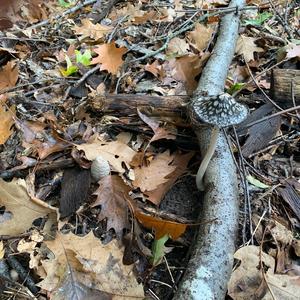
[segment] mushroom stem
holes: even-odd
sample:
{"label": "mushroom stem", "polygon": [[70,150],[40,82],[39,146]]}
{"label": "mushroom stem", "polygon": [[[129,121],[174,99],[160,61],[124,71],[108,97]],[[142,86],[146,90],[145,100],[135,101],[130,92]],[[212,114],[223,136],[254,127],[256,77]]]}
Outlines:
{"label": "mushroom stem", "polygon": [[205,190],[203,180],[203,178],[209,163],[214,153],[216,148],[217,140],[219,132],[219,128],[216,126],[215,125],[212,129],[210,143],[208,148],[201,163],[196,176],[196,183],[197,187],[200,191],[204,191]]}

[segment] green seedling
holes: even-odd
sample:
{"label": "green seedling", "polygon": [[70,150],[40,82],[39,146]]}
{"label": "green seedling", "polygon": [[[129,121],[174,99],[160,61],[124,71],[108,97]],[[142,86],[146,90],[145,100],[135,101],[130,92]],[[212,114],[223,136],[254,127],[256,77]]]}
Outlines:
{"label": "green seedling", "polygon": [[273,16],[273,14],[268,12],[263,12],[265,13],[258,14],[258,16],[254,19],[248,19],[243,21],[244,26],[245,25],[260,26],[262,25],[262,24]]}
{"label": "green seedling", "polygon": [[263,183],[257,179],[250,175],[249,174],[246,178],[249,183],[259,188],[264,189],[270,188],[270,186]]}
{"label": "green seedling", "polygon": [[151,262],[153,266],[156,266],[160,264],[165,254],[165,253],[169,252],[166,250],[168,249],[165,245],[169,238],[169,235],[167,234],[157,240],[154,240],[152,247],[152,253]]}
{"label": "green seedling", "polygon": [[72,64],[71,60],[66,54],[66,58],[67,68],[65,69],[61,68],[60,71],[64,77],[67,77],[77,72],[78,71],[78,67],[77,66]]}
{"label": "green seedling", "polygon": [[243,88],[245,84],[246,83],[236,83],[232,85],[227,91],[227,93],[229,93],[231,95],[236,92]]}
{"label": "green seedling", "polygon": [[59,6],[64,8],[68,8],[72,6],[76,3],[76,0],[70,0],[66,1],[62,0],[58,0],[58,2]]}
{"label": "green seedling", "polygon": [[91,63],[92,56],[91,51],[87,49],[82,55],[81,52],[79,50],[75,50],[76,59],[76,63],[80,63],[85,66],[89,66]]}

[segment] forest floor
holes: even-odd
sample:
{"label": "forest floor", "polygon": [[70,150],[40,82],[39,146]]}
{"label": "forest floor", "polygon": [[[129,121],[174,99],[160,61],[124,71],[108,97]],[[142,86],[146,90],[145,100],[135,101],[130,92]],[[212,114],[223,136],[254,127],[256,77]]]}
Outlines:
{"label": "forest floor", "polygon": [[[213,51],[221,18],[230,11],[226,0],[122,1],[66,1],[17,0],[0,2],[0,281],[0,299],[145,299],[173,299],[187,264],[189,248],[202,221],[198,219],[203,194],[196,190],[195,177],[201,158],[197,141],[185,111],[188,100],[195,89],[204,66]],[[225,91],[249,107],[250,115],[243,123],[227,130],[237,168],[240,197],[240,227],[236,243],[235,264],[228,286],[228,299],[300,299],[300,7],[296,0],[249,0],[241,16],[241,25],[234,58],[228,72]]]}

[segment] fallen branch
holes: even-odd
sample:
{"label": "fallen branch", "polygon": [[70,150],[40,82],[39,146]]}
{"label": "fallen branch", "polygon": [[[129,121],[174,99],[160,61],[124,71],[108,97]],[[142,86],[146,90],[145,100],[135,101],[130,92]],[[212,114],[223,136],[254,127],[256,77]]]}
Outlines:
{"label": "fallen branch", "polygon": [[[207,188],[203,203],[200,219],[205,221],[216,217],[220,222],[208,223],[200,227],[197,239],[192,250],[192,255],[178,291],[173,299],[195,299],[199,300],[220,299],[224,299],[227,289],[227,284],[232,270],[233,258],[233,254],[235,250],[235,241],[238,225],[238,194],[236,169],[227,140],[224,133],[220,132],[217,140],[216,151],[207,168],[204,180],[205,185]],[[205,93],[216,96],[223,92],[228,70],[234,53],[236,40],[238,36],[239,22],[239,15],[238,10],[223,17],[216,45],[212,54],[203,72],[196,91],[195,96]],[[199,143],[201,152],[204,156],[209,146],[211,137],[211,126],[201,127],[201,129],[195,128]],[[235,7],[242,8],[245,4],[244,0],[232,0],[229,7]]]}

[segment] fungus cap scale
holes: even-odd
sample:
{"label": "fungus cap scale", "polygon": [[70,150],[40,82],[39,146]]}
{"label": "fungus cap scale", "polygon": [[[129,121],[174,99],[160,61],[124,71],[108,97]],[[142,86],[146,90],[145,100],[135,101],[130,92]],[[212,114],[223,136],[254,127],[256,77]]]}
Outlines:
{"label": "fungus cap scale", "polygon": [[192,102],[191,108],[194,119],[213,125],[220,127],[226,127],[232,125],[238,124],[246,118],[248,114],[248,108],[241,104],[236,102],[234,98],[230,95],[226,93],[214,97],[208,96],[201,96],[196,99]]}

